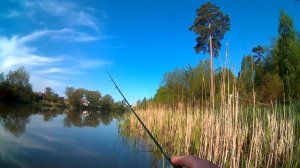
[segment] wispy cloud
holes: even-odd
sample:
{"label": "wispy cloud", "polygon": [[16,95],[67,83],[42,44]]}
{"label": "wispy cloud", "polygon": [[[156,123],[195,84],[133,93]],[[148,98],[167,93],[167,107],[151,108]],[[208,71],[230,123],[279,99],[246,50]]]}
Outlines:
{"label": "wispy cloud", "polygon": [[[70,50],[66,47],[58,46],[59,50],[50,52],[56,54],[49,54],[49,48],[43,48],[47,45],[40,44],[44,42],[51,46],[51,50],[56,49],[55,45],[62,45],[68,43],[91,43],[110,38],[115,38],[111,36],[102,35],[103,21],[109,16],[105,11],[89,6],[84,5],[84,3],[79,1],[66,0],[62,1],[58,0],[28,0],[24,1],[20,0],[13,0],[8,8],[0,13],[0,19],[5,19],[6,22],[18,20],[22,23],[28,23],[28,27],[23,30],[15,29],[20,32],[7,31],[5,34],[11,34],[7,36],[0,35],[0,72],[7,72],[23,65],[31,75],[31,80],[34,90],[42,90],[46,86],[51,86],[55,90],[60,90],[56,88],[63,88],[86,73],[101,67],[111,64],[109,61],[95,58],[92,59],[88,56],[81,56],[82,50],[78,49],[79,53],[75,53],[76,57],[73,55],[75,50]],[[32,33],[23,34],[31,29]],[[63,52],[60,55],[59,51]]]}
{"label": "wispy cloud", "polygon": [[55,67],[51,67],[49,68],[44,69],[37,71],[36,72],[36,73],[41,74],[67,74],[65,75],[72,74],[79,74],[83,72],[79,71],[74,71],[74,69],[72,68],[67,68]]}
{"label": "wispy cloud", "polygon": [[75,31],[74,29],[68,28],[63,28],[65,29],[55,30],[46,30],[36,31],[19,39],[20,44],[21,43],[25,43],[37,40],[38,39],[44,37],[46,37],[57,40],[66,40],[76,42],[82,42],[93,41],[98,40],[98,37],[92,36],[82,32]]}
{"label": "wispy cloud", "polygon": [[32,47],[27,46],[26,43],[23,42],[19,39],[23,39],[15,36],[10,39],[5,37],[0,37],[0,61],[1,59],[0,66],[0,71],[5,72],[18,66],[28,66],[26,67],[35,66],[44,66],[42,65],[58,62],[62,60],[62,58],[58,57],[49,57],[38,55],[34,53],[36,49]]}
{"label": "wispy cloud", "polygon": [[91,7],[82,7],[75,3],[71,1],[64,1],[64,2],[57,0],[47,0],[43,1],[35,0],[31,0],[29,1],[21,1],[21,4],[24,8],[28,16],[35,17],[40,14],[43,13],[49,16],[54,17],[60,20],[62,24],[67,24],[64,26],[81,26],[88,27],[94,30],[99,31],[99,26],[97,23],[96,19],[93,15],[93,13],[97,10]]}
{"label": "wispy cloud", "polygon": [[22,14],[18,11],[16,10],[10,10],[7,14],[2,17],[9,18],[13,18],[18,17]]}
{"label": "wispy cloud", "polygon": [[80,60],[76,60],[76,61],[78,64],[80,68],[87,69],[91,68],[100,67],[111,64],[111,62],[110,61],[102,60],[86,60],[78,59]]}
{"label": "wispy cloud", "polygon": [[87,70],[102,67],[110,63],[109,61],[101,60],[91,60],[86,58],[74,59],[74,57],[66,55],[60,56],[47,55],[43,55],[39,54],[38,47],[32,45],[37,43],[31,43],[34,42],[39,41],[43,38],[54,40],[66,40],[74,42],[83,42],[97,40],[93,37],[91,37],[80,32],[77,32],[72,29],[65,28],[60,30],[46,30],[36,31],[30,34],[23,36],[14,36],[10,38],[6,37],[0,37],[0,72],[4,72],[6,73],[10,70],[12,70],[20,66],[24,66],[31,74],[31,82],[33,83],[34,89],[40,91],[47,86],[51,86],[55,89],[60,88],[60,90],[66,86],[66,81],[70,81],[65,77],[71,76],[75,77],[77,75],[83,74]]}
{"label": "wispy cloud", "polygon": [[20,65],[29,66],[40,66],[49,65],[49,64],[63,61],[62,56],[45,56],[39,55],[35,53],[36,49],[35,47],[30,47],[28,43],[38,40],[42,38],[47,38],[57,40],[66,40],[74,42],[84,42],[97,40],[97,38],[86,34],[81,32],[77,32],[72,29],[65,28],[60,30],[48,30],[36,31],[28,35],[22,36],[23,37],[14,36],[10,38],[4,37],[0,37],[0,55],[1,65],[0,70],[4,72],[17,66],[22,66]]}

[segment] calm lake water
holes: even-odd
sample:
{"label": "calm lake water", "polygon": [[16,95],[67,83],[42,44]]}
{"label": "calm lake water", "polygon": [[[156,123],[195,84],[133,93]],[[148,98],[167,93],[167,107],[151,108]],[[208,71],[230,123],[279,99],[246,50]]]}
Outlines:
{"label": "calm lake water", "polygon": [[102,113],[100,112],[94,112],[90,115],[85,115],[80,111],[54,110],[39,110],[31,107],[19,106],[9,106],[0,104],[0,167],[11,168],[25,167],[36,168],[70,167],[74,168],[81,167],[91,168],[96,167],[164,167],[166,163],[148,152],[136,150],[136,146],[139,142],[133,143],[126,137],[122,137],[119,132],[118,123],[122,119],[123,115],[117,112]]}

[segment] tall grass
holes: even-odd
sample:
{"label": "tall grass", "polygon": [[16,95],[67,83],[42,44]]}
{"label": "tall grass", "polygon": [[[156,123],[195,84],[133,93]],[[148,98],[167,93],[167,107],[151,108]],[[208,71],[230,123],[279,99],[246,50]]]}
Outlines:
{"label": "tall grass", "polygon": [[[285,105],[272,104],[269,106],[258,105],[255,101],[255,92],[253,92],[253,101],[252,105],[244,105],[240,102],[239,93],[235,85],[230,88],[222,81],[220,101],[219,105],[212,109],[208,102],[203,104],[197,108],[189,106],[182,108],[182,106],[177,106],[180,108],[167,108],[163,106],[150,106],[145,110],[137,110],[138,114],[154,135],[170,155],[177,155],[192,154],[209,160],[217,164],[221,167],[244,167],[248,168],[257,167],[299,167],[300,149],[299,134],[296,125],[295,107],[291,104]],[[138,138],[147,139],[147,135],[133,115],[129,114],[120,124],[120,130],[122,134],[128,135],[134,139]]]}

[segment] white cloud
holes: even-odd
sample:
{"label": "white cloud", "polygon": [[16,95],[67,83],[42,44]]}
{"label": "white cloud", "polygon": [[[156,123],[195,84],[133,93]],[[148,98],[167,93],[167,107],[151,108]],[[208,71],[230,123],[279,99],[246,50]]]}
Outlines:
{"label": "white cloud", "polygon": [[37,71],[36,72],[36,73],[41,74],[79,74],[83,72],[81,71],[74,71],[74,69],[70,68],[53,67],[52,67],[44,69]]}
{"label": "white cloud", "polygon": [[2,64],[3,71],[5,71],[12,68],[20,66],[25,66],[29,67],[34,66],[43,66],[43,65],[52,63],[57,62],[62,60],[62,58],[53,58],[41,56],[36,55],[32,55],[14,56],[12,55],[5,58]]}
{"label": "white cloud", "polygon": [[10,38],[0,36],[0,72],[7,72],[21,66],[25,66],[26,70],[30,72],[31,76],[31,82],[35,91],[43,91],[46,86],[50,86],[60,94],[62,94],[65,86],[67,86],[67,83],[84,73],[89,69],[101,67],[110,63],[108,61],[100,60],[91,60],[82,58],[78,59],[70,56],[48,56],[39,54],[38,48],[30,45],[35,44],[30,42],[39,41],[41,38],[54,39],[52,40],[61,39],[72,41],[89,41],[94,39],[83,33],[74,31],[73,29],[69,29],[65,28],[60,30],[48,30],[36,31],[30,34],[23,36],[14,36]]}
{"label": "white cloud", "polygon": [[10,39],[9,39],[5,37],[0,37],[0,67],[0,71],[5,72],[16,67],[20,66],[24,66],[28,67],[33,66],[42,66],[46,64],[53,63],[57,62],[62,60],[62,58],[56,57],[49,57],[38,55],[37,55],[33,52],[37,49],[28,46],[21,41],[19,40],[23,38],[20,38],[19,38],[15,36]]}
{"label": "white cloud", "polygon": [[21,1],[21,3],[25,9],[25,10],[29,15],[30,16],[35,16],[35,17],[40,14],[41,11],[49,16],[55,17],[61,20],[62,24],[67,24],[64,26],[83,26],[88,27],[97,31],[99,31],[99,27],[95,19],[92,14],[95,10],[94,8],[90,7],[81,7],[74,3],[75,2],[67,1],[51,0],[40,1],[36,0],[33,0],[29,1]]}
{"label": "white cloud", "polygon": [[57,92],[57,91],[62,92],[63,90],[66,86],[65,82],[56,78],[49,78],[49,76],[38,74],[37,75],[34,71],[33,73],[32,71],[30,81],[33,85],[33,90],[38,91],[44,91],[46,86],[47,87],[50,86],[52,88]]}
{"label": "white cloud", "polygon": [[73,29],[67,28],[63,28],[65,29],[55,30],[46,30],[36,31],[19,39],[20,44],[21,43],[25,43],[29,42],[34,41],[43,37],[48,37],[52,39],[59,40],[66,40],[76,42],[82,42],[93,41],[98,40],[98,38],[93,36],[91,36],[85,33],[76,31]]}

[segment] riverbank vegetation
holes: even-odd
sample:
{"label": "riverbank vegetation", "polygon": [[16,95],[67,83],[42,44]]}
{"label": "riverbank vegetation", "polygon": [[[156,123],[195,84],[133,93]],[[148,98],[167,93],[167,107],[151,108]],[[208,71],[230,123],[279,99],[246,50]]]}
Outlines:
{"label": "riverbank vegetation", "polygon": [[109,111],[114,110],[123,111],[127,110],[122,102],[115,102],[111,95],[107,94],[102,97],[101,93],[98,91],[93,91],[81,88],[76,89],[72,87],[66,87],[65,93],[66,99],[62,96],[60,96],[50,87],[46,87],[44,92],[33,92],[32,88],[32,84],[30,82],[30,75],[23,66],[14,71],[9,71],[8,74],[0,73],[0,101],[8,103],[21,104],[28,104],[41,107],[50,108],[66,108],[85,109],[94,110]]}
{"label": "riverbank vegetation", "polygon": [[111,95],[107,94],[102,97],[101,93],[98,91],[92,91],[81,88],[76,89],[73,87],[66,87],[65,93],[67,98],[67,103],[70,107],[75,108],[89,108],[98,109],[104,111],[118,110],[125,111],[126,109],[124,103],[119,101],[115,102]]}
{"label": "riverbank vegetation", "polygon": [[[293,20],[281,10],[279,21],[278,31],[279,35],[275,39],[270,47],[253,46],[252,54],[244,56],[239,73],[235,74],[233,66],[228,63],[228,50],[226,46],[226,58],[221,67],[216,70],[212,69],[212,61],[201,60],[196,67],[189,66],[177,69],[164,75],[163,80],[154,97],[137,102],[136,107],[138,113],[146,125],[170,155],[192,154],[209,160],[217,164],[221,167],[299,167],[300,149],[300,111],[299,107],[300,89],[300,37],[293,24]],[[120,123],[121,134],[132,139],[142,139],[147,142],[151,143],[147,135],[133,115],[129,113],[125,120]],[[210,40],[215,39],[211,29],[207,28],[208,34],[205,38],[197,38],[196,50],[201,45],[199,51],[210,52],[211,57],[214,56]],[[220,9],[209,3],[202,6],[197,10],[197,14],[209,7]],[[158,158],[162,156],[157,149],[153,149]],[[202,26],[211,26],[204,18]],[[199,30],[201,25],[196,25],[195,31]],[[214,52],[220,52],[218,47]],[[194,21],[200,21],[198,17]]]}

